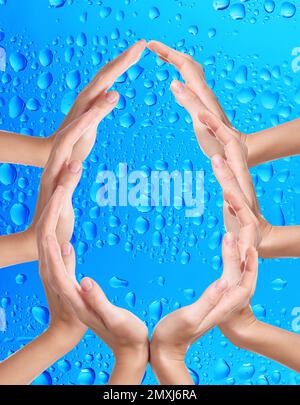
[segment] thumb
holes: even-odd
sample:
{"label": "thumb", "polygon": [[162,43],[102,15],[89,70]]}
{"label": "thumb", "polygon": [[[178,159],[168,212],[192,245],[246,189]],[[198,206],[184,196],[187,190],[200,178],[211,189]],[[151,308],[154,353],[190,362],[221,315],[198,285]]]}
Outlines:
{"label": "thumb", "polygon": [[86,277],[82,279],[80,284],[81,288],[81,296],[87,305],[88,304],[95,312],[99,313],[100,316],[105,315],[106,310],[110,304],[105,294],[99,285],[91,278]]}
{"label": "thumb", "polygon": [[78,160],[73,160],[66,166],[64,166],[60,173],[58,180],[58,185],[62,185],[66,190],[67,194],[70,196],[72,196],[76,187],[78,184],[81,177],[82,169],[82,162]]}

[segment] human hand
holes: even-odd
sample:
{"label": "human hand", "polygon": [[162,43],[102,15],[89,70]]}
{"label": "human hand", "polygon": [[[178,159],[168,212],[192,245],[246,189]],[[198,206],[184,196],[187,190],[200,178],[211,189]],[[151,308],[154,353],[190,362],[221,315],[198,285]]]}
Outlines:
{"label": "human hand", "polygon": [[[232,194],[229,199],[232,208],[240,223],[241,231],[239,241],[231,232],[225,235],[222,246],[224,267],[221,279],[211,285],[194,304],[185,307],[173,312],[162,319],[154,331],[150,345],[150,358],[153,369],[161,383],[187,383],[191,380],[184,366],[184,359],[188,347],[214,326],[226,320],[233,311],[244,310],[249,306],[249,299],[255,288],[257,269],[257,254],[254,246],[256,238],[256,226],[251,212],[242,199]],[[239,253],[247,248],[244,260]]]}
{"label": "human hand", "polygon": [[[54,287],[51,263],[47,246],[47,235],[56,235],[60,218],[63,213],[64,204],[68,204],[67,197],[67,189],[61,185],[58,185],[44,210],[39,220],[37,227],[37,235],[39,259],[39,271],[46,295],[50,314],[50,319],[49,332],[59,337],[60,346],[64,342],[72,348],[79,342],[88,328],[82,323],[79,320],[71,305],[63,295],[56,291]],[[58,245],[61,253],[61,257],[64,265],[64,270],[68,275],[71,280],[76,281],[75,270],[76,262],[75,253],[72,246],[66,239],[65,242]],[[71,189],[78,179],[76,173],[69,173],[67,168],[64,168],[60,174],[66,178],[65,186],[67,183]]]}
{"label": "human hand", "polygon": [[[61,131],[67,127],[72,122],[91,109],[96,104],[105,97],[107,91],[121,75],[139,60],[146,46],[146,42],[142,40],[136,43],[116,58],[107,64],[97,73],[92,81],[81,91],[68,114],[57,131],[52,136],[48,138],[48,143],[53,144],[57,138],[61,137]],[[89,127],[75,145],[72,157],[73,160],[85,160],[93,148],[96,138],[98,125],[102,119],[114,109],[117,104],[119,97],[116,91],[108,93],[109,108],[106,113],[102,118],[95,122]]]}
{"label": "human hand", "polygon": [[[125,309],[119,308],[110,303],[102,290],[95,281],[89,278],[84,278],[79,285],[74,276],[74,270],[70,271],[62,252],[68,249],[73,252],[70,244],[64,242],[62,251],[55,232],[64,203],[62,190],[60,186],[50,201],[48,208],[48,220],[40,235],[40,242],[49,267],[49,274],[51,278],[51,286],[61,299],[68,302],[80,321],[92,329],[113,351],[116,362],[110,381],[111,384],[120,383],[132,384],[140,383],[148,363],[149,353],[148,334],[146,326],[134,315]],[[68,259],[68,263],[74,264],[73,260]]]}
{"label": "human hand", "polygon": [[[214,93],[208,85],[206,81],[204,71],[201,65],[192,58],[191,56],[175,50],[157,41],[151,41],[146,45],[150,50],[157,54],[159,58],[166,62],[171,64],[177,68],[186,84],[175,80],[171,84],[171,89],[176,99],[188,112],[191,116],[193,123],[195,133],[200,147],[205,154],[210,157],[216,154],[224,155],[223,147],[210,131],[198,118],[199,113],[209,111],[216,115],[223,123],[235,131],[227,116]],[[247,139],[247,135],[236,131],[236,135],[246,147]]]}
{"label": "human hand", "polygon": [[248,169],[246,157],[247,152],[244,145],[236,135],[236,132],[229,128],[218,118],[211,113],[207,112],[199,113],[199,119],[209,128],[212,133],[224,148],[226,161],[219,155],[212,156],[212,164],[215,175],[222,189],[224,197],[224,204],[223,209],[225,226],[227,231],[232,232],[237,236],[240,234],[239,225],[227,201],[227,194],[233,194],[238,195],[241,200],[243,199],[252,212],[258,228],[257,239],[257,243],[253,246],[257,246],[260,257],[264,257],[265,247],[269,245],[269,238],[273,228],[271,224],[267,222],[262,215],[256,195],[251,175]]}

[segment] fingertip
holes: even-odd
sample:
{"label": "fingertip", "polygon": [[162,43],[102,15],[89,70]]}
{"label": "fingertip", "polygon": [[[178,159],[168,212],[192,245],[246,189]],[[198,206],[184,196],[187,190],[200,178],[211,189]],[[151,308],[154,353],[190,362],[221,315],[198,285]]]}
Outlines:
{"label": "fingertip", "polygon": [[86,277],[82,279],[80,285],[83,292],[90,292],[92,289],[94,285],[94,284],[93,280],[87,277]]}
{"label": "fingertip", "polygon": [[82,162],[78,160],[74,160],[69,163],[68,168],[71,173],[76,174],[80,172],[82,168]]}
{"label": "fingertip", "polygon": [[216,290],[221,293],[225,291],[227,289],[228,285],[228,283],[226,279],[222,278],[221,278],[216,282],[215,286]]}
{"label": "fingertip", "polygon": [[224,237],[224,241],[226,245],[232,247],[236,243],[236,239],[235,235],[231,232],[227,232]]}
{"label": "fingertip", "polygon": [[71,255],[72,249],[72,247],[70,243],[68,242],[66,242],[61,245],[61,252],[63,257],[67,257]]}
{"label": "fingertip", "polygon": [[212,164],[217,168],[224,168],[225,166],[225,161],[223,157],[221,155],[217,154],[213,156],[212,157]]}
{"label": "fingertip", "polygon": [[115,104],[119,99],[119,93],[116,91],[112,91],[107,93],[106,93],[105,97],[107,102],[111,104]]}
{"label": "fingertip", "polygon": [[184,84],[181,82],[177,80],[174,80],[172,81],[170,86],[173,92],[177,94],[179,94],[183,92],[185,88]]}

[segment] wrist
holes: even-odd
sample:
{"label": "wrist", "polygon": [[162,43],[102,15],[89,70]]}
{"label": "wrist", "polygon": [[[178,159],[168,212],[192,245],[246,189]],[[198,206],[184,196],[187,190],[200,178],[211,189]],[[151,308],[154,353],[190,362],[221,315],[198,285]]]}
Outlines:
{"label": "wrist", "polygon": [[30,226],[26,231],[22,232],[22,245],[27,258],[25,262],[30,262],[38,260],[38,251],[36,237],[35,230],[33,226]]}
{"label": "wrist", "polygon": [[144,376],[145,372],[149,359],[149,347],[147,343],[147,347],[129,348],[123,348],[120,350],[114,351],[115,362],[114,366],[109,382],[110,385],[137,385],[141,383]]}
{"label": "wrist", "polygon": [[194,383],[192,378],[185,364],[185,352],[184,355],[181,351],[173,350],[168,350],[168,351],[155,348],[150,346],[150,363],[152,370],[157,378],[160,384],[165,385],[193,385]]}
{"label": "wrist", "polygon": [[55,325],[50,323],[49,327],[44,334],[46,335],[47,339],[55,344],[57,350],[61,353],[67,353],[73,349],[80,341],[83,335],[82,333],[78,333],[77,328],[74,332],[68,325],[59,324]]}
{"label": "wrist", "polygon": [[232,316],[229,320],[218,325],[221,331],[228,339],[232,343],[236,346],[240,348],[247,349],[253,339],[255,335],[259,322],[255,317],[250,307],[248,307],[236,316]]}
{"label": "wrist", "polygon": [[40,161],[40,167],[44,168],[49,158],[53,146],[54,138],[55,140],[55,135],[51,135],[50,137],[40,139],[41,143],[40,154],[41,163]]}
{"label": "wrist", "polygon": [[270,258],[274,257],[274,240],[275,242],[276,238],[274,238],[274,233],[276,233],[276,227],[275,227],[266,221],[265,221],[262,217],[260,222],[261,222],[260,226],[261,230],[261,237],[262,235],[261,241],[258,248],[258,253],[259,257],[264,258]]}

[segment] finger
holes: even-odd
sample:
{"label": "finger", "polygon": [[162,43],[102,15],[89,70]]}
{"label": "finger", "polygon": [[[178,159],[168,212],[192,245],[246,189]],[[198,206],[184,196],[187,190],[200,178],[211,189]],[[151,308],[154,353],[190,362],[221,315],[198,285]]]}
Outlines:
{"label": "finger", "polygon": [[203,103],[199,97],[186,85],[178,80],[174,80],[171,84],[171,89],[177,100],[189,113],[193,119],[194,122],[199,126],[204,128],[206,125],[199,121],[197,118],[199,114],[203,113],[207,108]]}
{"label": "finger", "polygon": [[58,186],[54,192],[51,198],[45,208],[42,214],[37,227],[38,231],[38,242],[45,242],[48,235],[55,235],[56,228],[58,223],[59,217],[63,207],[65,198],[65,190],[63,186]]}
{"label": "finger", "polygon": [[86,277],[82,279],[80,284],[81,288],[81,296],[85,303],[91,308],[104,320],[107,318],[107,313],[111,306],[111,305],[103,291],[97,283],[90,278]]}
{"label": "finger", "polygon": [[229,122],[221,107],[217,98],[211,89],[207,84],[202,66],[191,57],[190,56],[175,50],[157,41],[150,41],[147,46],[150,50],[154,52],[163,60],[171,64],[177,68],[190,89],[201,99],[207,108],[219,116],[225,122],[229,124]]}
{"label": "finger", "polygon": [[[171,89],[179,104],[183,106],[188,112],[191,116],[198,141],[200,145],[205,137],[206,147],[207,151],[214,150],[215,154],[217,148],[214,135],[207,127],[199,121],[198,116],[200,112],[207,109],[198,96],[186,85],[176,80],[171,83]],[[224,153],[224,148],[220,145],[216,152]]]}
{"label": "finger", "polygon": [[222,248],[223,268],[223,272],[222,276],[228,283],[229,287],[231,287],[239,282],[241,277],[241,259],[238,246],[237,240],[233,233],[227,232],[223,239]]}
{"label": "finger", "polygon": [[259,240],[259,230],[258,223],[257,219],[247,204],[244,198],[237,194],[234,194],[230,191],[226,191],[224,194],[224,199],[228,204],[230,208],[230,212],[234,214],[239,222],[240,226],[239,240],[239,244],[241,259],[243,262],[245,259],[247,250],[251,246],[257,247]]}
{"label": "finger", "polygon": [[199,323],[203,322],[202,321],[207,315],[218,303],[224,294],[228,287],[228,283],[225,278],[221,278],[209,286],[198,300],[193,304],[195,309],[197,312],[199,319]]}
{"label": "finger", "polygon": [[81,177],[82,169],[82,165],[81,161],[77,161],[75,160],[70,162],[67,166],[64,166],[59,175],[59,177],[57,181],[58,185],[59,185],[63,186],[66,191],[67,197],[71,198],[78,183]]}
{"label": "finger", "polygon": [[61,245],[61,253],[65,268],[68,275],[75,281],[76,281],[75,275],[76,259],[74,248],[70,242],[66,242]]}
{"label": "finger", "polygon": [[83,90],[82,94],[82,98],[89,102],[102,92],[111,87],[118,77],[119,77],[134,64],[139,60],[146,46],[146,40],[140,40],[112,61],[104,66],[96,75],[87,87]]}
{"label": "finger", "polygon": [[214,155],[211,160],[214,173],[222,189],[223,193],[231,191],[232,193],[240,195],[243,199],[245,197],[233,172],[223,157],[219,155]]}
{"label": "finger", "polygon": [[245,268],[241,281],[240,286],[244,288],[250,292],[252,294],[255,290],[258,272],[258,254],[257,250],[253,247],[250,247],[247,252]]}
{"label": "finger", "polygon": [[55,143],[50,154],[49,158],[44,170],[42,178],[42,182],[53,181],[62,169],[63,164],[69,161],[71,157],[74,146],[81,136],[83,136],[90,127],[93,126],[98,119],[98,109],[92,108],[78,118],[73,121],[66,127],[58,133],[55,139]]}
{"label": "finger", "polygon": [[251,176],[248,167],[244,146],[241,141],[237,138],[237,134],[235,130],[227,127],[219,118],[207,111],[203,111],[198,114],[199,122],[205,123],[219,141],[224,146],[227,163],[235,175],[239,184],[252,208],[256,203],[256,196]]}
{"label": "finger", "polygon": [[207,126],[214,134],[221,144],[226,145],[230,142],[231,142],[233,138],[236,139],[236,132],[221,121],[221,119],[206,109],[206,110],[199,111],[198,117],[201,123]]}
{"label": "finger", "polygon": [[52,286],[56,290],[58,294],[62,295],[72,306],[80,320],[84,321],[83,319],[88,317],[86,315],[87,311],[79,293],[79,291],[76,284],[68,275],[61,252],[61,249],[55,236],[49,235],[47,238],[47,242],[46,255],[48,268],[51,274]]}

